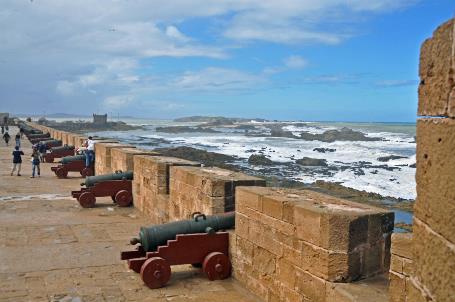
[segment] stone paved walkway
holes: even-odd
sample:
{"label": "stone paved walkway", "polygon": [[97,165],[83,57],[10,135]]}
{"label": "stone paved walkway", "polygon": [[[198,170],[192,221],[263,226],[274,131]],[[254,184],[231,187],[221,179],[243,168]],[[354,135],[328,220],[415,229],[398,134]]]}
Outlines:
{"label": "stone paved walkway", "polygon": [[[168,285],[162,289],[152,290],[144,286],[139,276],[129,270],[124,262],[119,259],[120,251],[131,248],[128,244],[129,239],[137,234],[140,226],[148,224],[146,220],[135,208],[119,208],[114,206],[109,198],[99,198],[97,207],[93,209],[83,209],[69,196],[69,192],[78,188],[81,180],[76,173],[65,180],[56,179],[49,167],[56,164],[42,164],[42,177],[32,179],[30,158],[31,146],[28,141],[22,141],[24,153],[22,176],[10,176],[12,146],[6,147],[2,140],[0,146],[0,302],[11,301],[60,301],[64,302],[97,301],[258,301],[232,279],[210,282],[198,270],[186,265],[171,268],[174,272]],[[11,127],[10,134],[14,137],[18,128]]]}

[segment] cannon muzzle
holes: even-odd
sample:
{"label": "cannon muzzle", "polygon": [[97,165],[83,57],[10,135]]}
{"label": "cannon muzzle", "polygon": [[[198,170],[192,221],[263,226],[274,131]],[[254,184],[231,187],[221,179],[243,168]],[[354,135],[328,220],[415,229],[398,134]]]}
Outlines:
{"label": "cannon muzzle", "polygon": [[133,245],[140,243],[145,252],[155,251],[158,246],[164,245],[168,242],[166,241],[175,239],[177,235],[181,234],[210,233],[234,228],[235,224],[235,212],[230,212],[219,215],[206,216],[203,214],[197,213],[193,214],[193,219],[185,220],[146,227],[141,227],[138,238],[132,238],[129,242]]}

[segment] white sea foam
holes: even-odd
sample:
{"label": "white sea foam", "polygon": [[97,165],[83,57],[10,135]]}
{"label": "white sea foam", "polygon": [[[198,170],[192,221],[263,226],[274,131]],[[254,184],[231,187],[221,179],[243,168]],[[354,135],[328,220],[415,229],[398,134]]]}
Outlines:
{"label": "white sea foam", "polygon": [[[372,125],[368,130],[355,128],[356,131],[361,131],[370,137],[381,137],[383,141],[336,141],[331,143],[287,138],[246,136],[239,133],[233,133],[231,129],[222,133],[181,133],[177,134],[159,133],[152,130],[145,131],[139,130],[124,132],[115,132],[103,133],[102,135],[115,137],[122,141],[134,143],[139,139],[164,139],[176,146],[181,145],[192,146],[237,157],[245,164],[249,156],[254,153],[261,153],[274,161],[283,163],[292,162],[303,157],[326,159],[329,166],[335,167],[339,170],[333,170],[331,175],[317,172],[317,168],[311,171],[315,173],[301,172],[293,172],[292,178],[303,182],[310,183],[320,180],[339,182],[348,187],[398,198],[414,199],[416,195],[415,184],[415,169],[408,166],[415,163],[415,144],[413,135],[408,133],[381,131],[375,131]],[[282,129],[298,134],[305,130],[316,135],[328,130],[339,129],[345,125],[338,126],[331,124],[312,123],[308,125],[287,125]],[[377,158],[392,155],[405,156],[405,158],[381,162]],[[378,167],[370,168],[363,166],[358,162],[367,162],[374,166],[382,166],[399,168],[392,171]],[[315,148],[325,148],[336,149],[335,152],[320,153],[312,150]],[[345,167],[357,167],[363,171],[365,175],[356,175],[355,170]],[[254,122],[254,126],[266,129],[267,123]],[[250,167],[255,170],[260,167]],[[285,165],[281,169],[286,170]]]}

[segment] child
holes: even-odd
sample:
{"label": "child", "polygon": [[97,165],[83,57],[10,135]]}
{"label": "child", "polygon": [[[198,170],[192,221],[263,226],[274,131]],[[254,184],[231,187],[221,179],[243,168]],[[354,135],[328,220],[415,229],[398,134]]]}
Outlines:
{"label": "child", "polygon": [[40,154],[40,158],[41,162],[44,162],[45,161],[45,157],[47,150],[48,149],[46,144],[40,143],[39,143],[37,147]]}
{"label": "child", "polygon": [[19,150],[20,149],[17,145],[12,153],[13,157],[13,164],[11,174],[12,177],[14,172],[15,172],[17,166],[17,176],[21,176],[20,172],[21,170],[21,166],[22,160],[21,156],[24,155],[23,151]]}
{"label": "child", "polygon": [[37,174],[39,178],[40,176],[40,153],[39,153],[37,148],[35,147],[33,148],[32,159],[32,174],[31,178],[34,178],[35,176],[35,169],[37,169]]}

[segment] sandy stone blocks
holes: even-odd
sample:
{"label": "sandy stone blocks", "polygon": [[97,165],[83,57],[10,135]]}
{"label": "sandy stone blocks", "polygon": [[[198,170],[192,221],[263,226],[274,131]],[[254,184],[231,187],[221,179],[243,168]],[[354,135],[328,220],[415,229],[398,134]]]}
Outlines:
{"label": "sandy stone blocks", "polygon": [[111,150],[111,168],[113,172],[118,170],[125,171],[132,171],[134,168],[134,164],[133,157],[139,155],[143,155],[158,156],[159,154],[158,152],[143,150],[135,148],[115,148]]}
{"label": "sandy stone blocks", "polygon": [[455,117],[455,19],[451,19],[437,28],[433,33],[433,37],[428,39],[422,44],[420,56],[419,73],[420,78],[418,114],[424,116],[440,116]]}
{"label": "sandy stone blocks", "polygon": [[440,234],[448,240],[455,244],[455,210],[455,158],[454,154],[455,146],[455,120],[446,118],[448,119],[419,119],[417,125],[417,167],[416,171],[417,193],[417,200],[414,208],[415,216],[426,223],[436,232]]}
{"label": "sandy stone blocks", "polygon": [[134,146],[116,143],[105,143],[95,142],[95,175],[107,174],[108,173],[113,173],[111,165],[111,150],[118,148],[134,148]]}
{"label": "sandy stone blocks", "polygon": [[233,256],[234,268],[234,276],[250,289],[267,301],[283,301],[287,299],[294,301],[328,301],[328,288],[335,282],[348,282],[388,271],[390,238],[393,227],[394,214],[384,210],[335,198],[311,191],[260,187],[236,187],[236,250]]}
{"label": "sandy stone blocks", "polygon": [[135,206],[151,220],[151,223],[158,224],[169,222],[169,214],[170,202],[169,198],[170,168],[174,166],[200,166],[199,163],[171,157],[140,155],[135,155],[133,159],[134,163],[133,197],[135,201]]}
{"label": "sandy stone blocks", "polygon": [[247,175],[242,173],[216,168],[180,167],[171,167],[170,172],[170,199],[171,203],[170,214],[170,219],[175,220],[186,219],[194,212],[200,212],[209,215],[222,213],[234,210],[235,206],[235,191],[237,186],[265,186],[265,180]]}
{"label": "sandy stone blocks", "polygon": [[412,233],[396,233],[392,235],[391,258],[391,262],[389,276],[390,283],[389,286],[389,294],[391,302],[405,302],[411,300],[407,300],[411,281],[410,279],[413,273],[412,250]]}
{"label": "sandy stone blocks", "polygon": [[455,272],[455,247],[454,243],[449,241],[440,235],[436,233],[426,224],[418,218],[414,218],[413,231],[413,251],[414,273],[414,281],[417,286],[426,290],[428,295],[435,301],[449,301],[454,298],[455,288],[455,284],[454,280]]}

